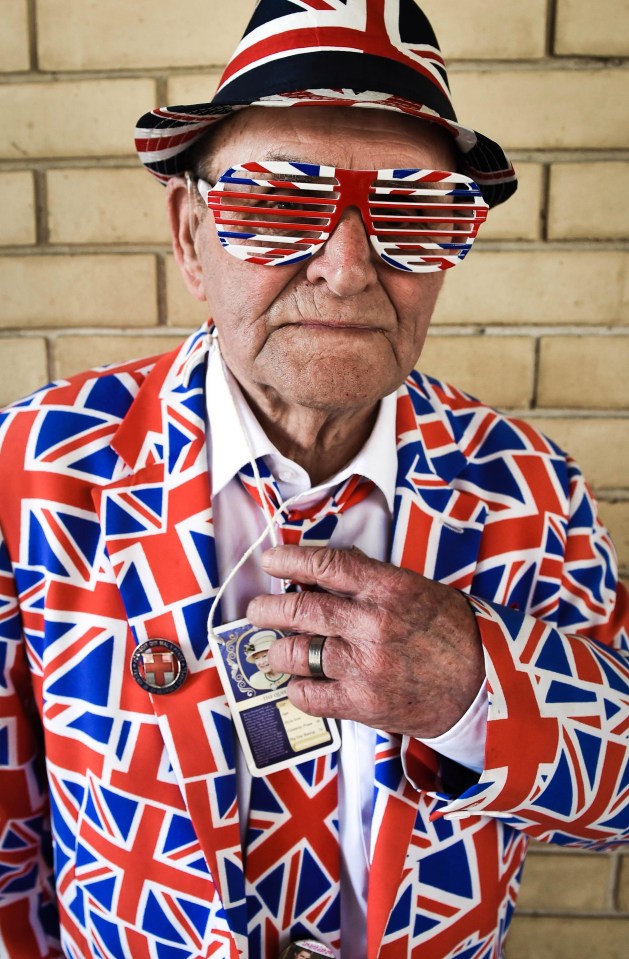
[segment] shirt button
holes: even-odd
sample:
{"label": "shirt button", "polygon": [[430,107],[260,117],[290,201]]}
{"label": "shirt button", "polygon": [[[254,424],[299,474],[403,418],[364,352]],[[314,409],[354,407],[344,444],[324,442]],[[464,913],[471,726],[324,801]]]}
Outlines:
{"label": "shirt button", "polygon": [[279,471],[278,476],[281,482],[289,482],[294,479],[295,475],[293,470],[287,469],[283,469]]}

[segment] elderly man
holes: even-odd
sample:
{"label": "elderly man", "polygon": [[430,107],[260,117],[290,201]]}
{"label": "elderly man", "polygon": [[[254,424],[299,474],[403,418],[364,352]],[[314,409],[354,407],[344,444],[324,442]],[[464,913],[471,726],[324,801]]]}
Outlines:
{"label": "elderly man", "polygon": [[[6,411],[1,422],[0,634],[3,638],[0,938],[6,957],[274,959],[307,938],[341,959],[488,959],[501,956],[529,836],[601,850],[627,833],[627,603],[614,575],[613,551],[578,469],[549,440],[448,386],[414,372],[446,270],[466,255],[489,207],[510,197],[515,174],[498,145],[456,122],[436,39],[413,0],[261,0],[212,103],[155,110],[140,120],[137,143],[143,163],[166,184],[175,255],[190,293],[208,303],[213,320],[172,355],[85,374],[46,389]],[[285,743],[274,690],[235,720],[226,635],[250,627],[285,631],[267,652],[273,672],[290,674],[291,723],[323,724],[316,751],[301,753]],[[52,813],[54,869],[49,857],[48,794]]]}

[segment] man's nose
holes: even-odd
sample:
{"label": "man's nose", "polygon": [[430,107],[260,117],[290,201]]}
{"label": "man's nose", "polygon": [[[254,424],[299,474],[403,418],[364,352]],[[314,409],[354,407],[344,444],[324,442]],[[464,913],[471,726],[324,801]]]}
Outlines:
{"label": "man's nose", "polygon": [[346,297],[359,294],[377,282],[377,273],[374,262],[375,252],[369,240],[361,215],[355,207],[345,210],[338,225],[318,255],[308,263],[306,276],[312,284],[325,282],[334,295]]}

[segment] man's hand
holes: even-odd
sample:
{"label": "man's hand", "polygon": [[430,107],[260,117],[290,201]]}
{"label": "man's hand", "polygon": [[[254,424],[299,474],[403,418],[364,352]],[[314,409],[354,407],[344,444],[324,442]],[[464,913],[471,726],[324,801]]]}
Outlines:
{"label": "man's hand", "polygon": [[[293,674],[288,689],[292,703],[307,713],[334,718],[349,718],[373,727],[421,738],[434,738],[452,727],[465,713],[476,696],[484,678],[484,659],[475,617],[462,593],[407,570],[371,559],[356,549],[346,550],[318,547],[282,546],[264,552],[263,565],[267,573],[323,589],[257,597],[248,604],[248,619],[257,626],[291,630],[293,634],[274,643],[268,654],[274,672]],[[311,635],[326,635],[322,664],[327,679],[309,679],[308,651]]]}

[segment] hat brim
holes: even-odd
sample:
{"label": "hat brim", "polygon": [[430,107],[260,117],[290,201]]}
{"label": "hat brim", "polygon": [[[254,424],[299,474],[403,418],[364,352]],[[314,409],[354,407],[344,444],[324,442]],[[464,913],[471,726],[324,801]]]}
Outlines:
{"label": "hat brim", "polygon": [[441,115],[429,107],[397,96],[371,91],[317,89],[272,95],[248,102],[225,104],[213,102],[157,108],[141,117],[136,127],[135,142],[141,162],[160,182],[165,183],[173,176],[182,174],[188,169],[189,151],[209,127],[241,110],[252,106],[274,108],[319,106],[385,110],[401,113],[436,124],[450,134],[460,157],[459,170],[474,179],[490,208],[506,201],[517,189],[517,179],[513,167],[501,147],[483,134]]}

